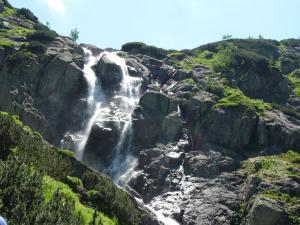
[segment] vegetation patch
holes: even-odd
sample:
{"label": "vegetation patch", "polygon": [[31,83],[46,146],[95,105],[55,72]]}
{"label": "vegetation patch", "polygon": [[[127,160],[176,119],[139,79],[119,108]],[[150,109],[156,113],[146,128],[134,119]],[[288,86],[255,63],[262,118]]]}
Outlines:
{"label": "vegetation patch", "polygon": [[263,116],[264,116],[266,111],[272,109],[271,105],[260,100],[254,99],[252,99],[244,95],[244,94],[241,90],[228,87],[224,87],[224,93],[225,97],[219,100],[219,102],[213,107],[216,108],[223,108],[234,107],[243,106],[247,108],[247,109],[254,110],[258,115]]}
{"label": "vegetation patch", "polygon": [[36,63],[36,61],[35,57],[32,53],[28,51],[22,50],[23,51],[18,51],[9,56],[7,59],[8,64],[12,67],[19,64],[28,63]]}
{"label": "vegetation patch", "polygon": [[14,47],[14,42],[10,40],[4,39],[0,39],[0,46],[6,48],[10,48]]}
{"label": "vegetation patch", "polygon": [[4,7],[5,10],[1,13],[0,14],[1,17],[11,17],[16,15],[16,10],[12,8],[8,7]]}
{"label": "vegetation patch", "polygon": [[29,9],[25,8],[20,8],[22,9],[17,9],[16,14],[18,15],[16,16],[24,17],[22,18],[35,22],[39,21],[38,20],[38,19]]}
{"label": "vegetation patch", "polygon": [[30,41],[36,41],[43,42],[47,43],[52,41],[58,36],[56,32],[51,30],[36,30],[38,31],[34,31],[34,32],[27,35],[27,39]]}
{"label": "vegetation patch", "polygon": [[289,74],[288,77],[289,81],[291,82],[293,87],[294,87],[294,91],[296,96],[300,96],[300,78],[296,76],[296,75],[292,73],[293,74]]}
{"label": "vegetation patch", "polygon": [[244,162],[243,166],[246,170],[249,176],[255,176],[259,178],[264,182],[270,184],[264,189],[259,191],[258,196],[270,199],[281,202],[287,213],[288,213],[293,225],[299,224],[300,218],[298,211],[300,208],[300,197],[298,193],[292,192],[288,192],[282,191],[281,182],[288,180],[299,180],[300,176],[300,154],[295,151],[291,150],[284,153],[278,155],[266,156],[262,156],[254,158],[251,158]]}
{"label": "vegetation patch", "polygon": [[297,152],[291,150],[283,154],[278,155],[270,156],[265,157],[263,156],[250,159],[245,163],[247,169],[250,174],[255,174],[263,180],[271,182],[276,181],[279,179],[287,177],[293,178],[294,177],[299,177],[300,165],[300,154]]}
{"label": "vegetation patch", "polygon": [[5,38],[12,38],[21,37],[25,37],[29,34],[33,32],[31,29],[26,28],[19,26],[17,26],[11,29],[0,29],[0,37]]}
{"label": "vegetation patch", "polygon": [[26,47],[27,50],[33,53],[37,54],[41,54],[45,52],[46,50],[46,45],[40,42],[36,41],[32,41],[31,43],[30,41]]}
{"label": "vegetation patch", "polygon": [[[24,126],[18,117],[5,113],[0,113],[0,157],[1,161],[0,165],[0,201],[4,202],[3,207],[0,206],[0,211],[9,221],[9,223],[17,225],[25,224],[69,224],[71,225],[84,224],[92,218],[102,218],[104,224],[138,225],[144,215],[137,207],[136,204],[126,192],[118,188],[109,177],[95,172],[79,162],[74,157],[74,153],[64,150],[60,150],[52,146],[48,145],[28,127]],[[97,194],[95,198],[83,198],[81,193],[85,192],[88,197],[88,190],[94,190]],[[20,213],[16,214],[11,210],[17,210],[13,207],[17,207]],[[6,195],[1,195],[3,189],[7,190]],[[14,198],[11,197],[14,192],[19,194]],[[1,164],[5,164],[5,168],[1,169]],[[24,220],[25,217],[33,221]],[[55,221],[58,217],[62,221]],[[80,189],[80,192],[77,187],[85,187]],[[16,188],[21,191],[16,192]],[[39,223],[34,220],[39,219]],[[24,201],[26,204],[20,204]],[[47,199],[46,203],[43,198]]]}
{"label": "vegetation patch", "polygon": [[56,192],[57,191],[69,201],[70,201],[74,202],[75,210],[74,212],[76,217],[80,218],[81,224],[85,225],[86,224],[91,224],[93,221],[94,223],[92,224],[116,225],[117,223],[116,219],[111,219],[103,214],[104,213],[99,212],[95,214],[95,209],[87,207],[80,202],[80,199],[77,194],[73,192],[71,188],[65,184],[54,179],[46,175],[43,179],[43,185],[42,187],[45,200],[46,203],[49,203],[53,198]]}

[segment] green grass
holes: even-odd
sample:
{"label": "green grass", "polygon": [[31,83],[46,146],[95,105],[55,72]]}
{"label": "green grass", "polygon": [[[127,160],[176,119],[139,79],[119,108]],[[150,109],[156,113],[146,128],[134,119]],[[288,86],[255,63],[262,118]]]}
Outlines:
{"label": "green grass", "polygon": [[0,38],[0,46],[3,47],[11,48],[14,47],[14,42],[10,40]]}
{"label": "green grass", "polygon": [[6,38],[19,37],[26,37],[27,35],[32,33],[33,31],[33,30],[19,26],[17,26],[12,29],[0,29],[0,37]]}
{"label": "green grass", "polygon": [[250,159],[245,163],[247,169],[249,173],[254,173],[263,180],[271,182],[276,181],[280,178],[291,177],[295,177],[300,176],[299,172],[300,168],[300,154],[294,151],[290,150],[289,152],[283,153],[279,155],[269,156],[265,157],[263,156]]}
{"label": "green grass", "polygon": [[60,153],[69,157],[72,158],[76,159],[76,154],[73,152],[69,150],[62,149],[58,151],[60,152]]}
{"label": "green grass", "polygon": [[15,15],[16,14],[16,10],[12,8],[7,7],[3,7],[6,9],[1,13],[0,12],[0,16],[3,17],[11,17]]}
{"label": "green grass", "polygon": [[292,84],[294,88],[294,91],[296,96],[300,96],[300,78],[296,77],[293,73],[291,74],[289,74],[288,77],[289,80]]}
{"label": "green grass", "polygon": [[[195,56],[186,58],[187,59],[181,60],[176,62],[176,64],[180,66],[184,69],[188,70],[192,70],[195,66],[202,66],[206,67],[210,69],[213,69],[215,64],[219,57],[218,52],[217,54],[207,51],[198,51]],[[181,56],[182,58],[182,53],[178,52],[179,53],[176,52],[172,53],[171,53],[167,56],[171,57],[169,58],[180,59]]]}
{"label": "green grass", "polygon": [[224,93],[225,97],[219,100],[219,102],[213,107],[216,108],[227,108],[243,106],[250,110],[254,110],[259,116],[264,116],[266,111],[272,109],[271,105],[260,100],[254,99],[248,98],[250,97],[245,96],[241,90],[228,87],[224,87]]}
{"label": "green grass", "polygon": [[[77,214],[77,216],[81,215],[81,224],[85,225],[89,224],[93,219],[93,217],[95,210],[86,206],[81,203],[79,198],[78,195],[73,192],[70,187],[65,184],[54,179],[48,176],[44,176],[43,181],[42,188],[44,193],[45,203],[49,203],[57,190],[67,198],[75,203],[75,214]],[[104,225],[116,225],[117,223],[116,219],[112,219],[100,212],[99,212],[96,220],[98,224],[101,220],[102,221]]]}

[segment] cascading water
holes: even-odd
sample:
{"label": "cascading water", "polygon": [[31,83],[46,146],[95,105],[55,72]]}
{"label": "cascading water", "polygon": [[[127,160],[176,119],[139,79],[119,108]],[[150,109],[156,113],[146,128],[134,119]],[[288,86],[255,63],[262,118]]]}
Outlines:
{"label": "cascading water", "polygon": [[[125,187],[131,179],[136,173],[134,170],[137,164],[137,160],[132,154],[131,150],[132,134],[132,114],[136,105],[137,105],[141,96],[141,86],[142,78],[130,76],[124,59],[118,56],[117,52],[103,52],[98,57],[94,56],[90,50],[83,48],[86,56],[86,62],[83,70],[85,78],[88,84],[87,109],[87,113],[88,117],[82,130],[72,135],[75,145],[75,151],[79,160],[83,159],[85,149],[94,124],[103,124],[112,117],[111,113],[113,110],[113,121],[118,123],[119,138],[116,145],[113,149],[113,158],[110,166],[102,171],[108,174],[119,185]],[[120,84],[120,88],[113,96],[107,97],[93,68],[104,55],[106,57],[112,62],[119,66],[121,68],[122,76],[122,80]],[[146,207],[155,214],[156,214],[159,221],[166,225],[179,225],[176,221],[170,218],[164,216],[161,210],[155,210],[155,203],[159,203],[159,200],[155,201]],[[136,200],[142,203],[141,198]]]}
{"label": "cascading water", "polygon": [[116,103],[117,101],[118,108],[117,110],[122,119],[125,124],[121,130],[120,137],[116,146],[114,150],[114,158],[110,167],[105,170],[114,180],[118,184],[125,183],[129,180],[135,166],[136,161],[131,153],[132,131],[132,114],[135,107],[138,104],[141,94],[140,90],[141,86],[141,78],[135,77],[130,76],[128,72],[127,66],[124,59],[118,56],[117,53],[111,53],[107,56],[120,67],[122,71],[122,76],[121,87],[117,94],[113,98]]}
{"label": "cascading water", "polygon": [[75,134],[74,136],[77,140],[75,146],[75,152],[79,160],[82,160],[84,152],[85,147],[93,125],[95,122],[100,111],[101,107],[105,102],[105,96],[103,92],[102,88],[92,67],[98,62],[99,58],[94,56],[90,50],[83,48],[84,52],[86,56],[86,62],[83,70],[85,79],[86,79],[88,86],[87,109],[89,117],[83,129]]}

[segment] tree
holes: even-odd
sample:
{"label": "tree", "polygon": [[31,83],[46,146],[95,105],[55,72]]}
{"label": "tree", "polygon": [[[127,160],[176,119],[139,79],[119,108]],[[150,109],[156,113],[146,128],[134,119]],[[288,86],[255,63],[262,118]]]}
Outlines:
{"label": "tree", "polygon": [[79,30],[78,32],[77,28],[73,29],[72,28],[70,35],[72,40],[75,42],[78,40],[79,36]]}
{"label": "tree", "polygon": [[226,34],[227,35],[223,35],[222,39],[225,40],[232,39],[232,35]]}

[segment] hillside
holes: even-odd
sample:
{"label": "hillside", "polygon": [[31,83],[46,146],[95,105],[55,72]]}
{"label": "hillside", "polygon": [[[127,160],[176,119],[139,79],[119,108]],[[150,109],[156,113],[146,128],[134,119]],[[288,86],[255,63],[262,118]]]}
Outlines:
{"label": "hillside", "polygon": [[104,50],[89,44],[77,44],[68,37],[61,36],[43,24],[28,9],[15,9],[5,0],[0,1],[0,215],[6,218],[9,224],[44,224],[171,225],[175,224],[190,225],[300,225],[300,39],[289,39],[280,41],[264,39],[231,39],[205,45],[189,50],[167,50],[137,42],[124,44],[119,52],[108,49]]}

